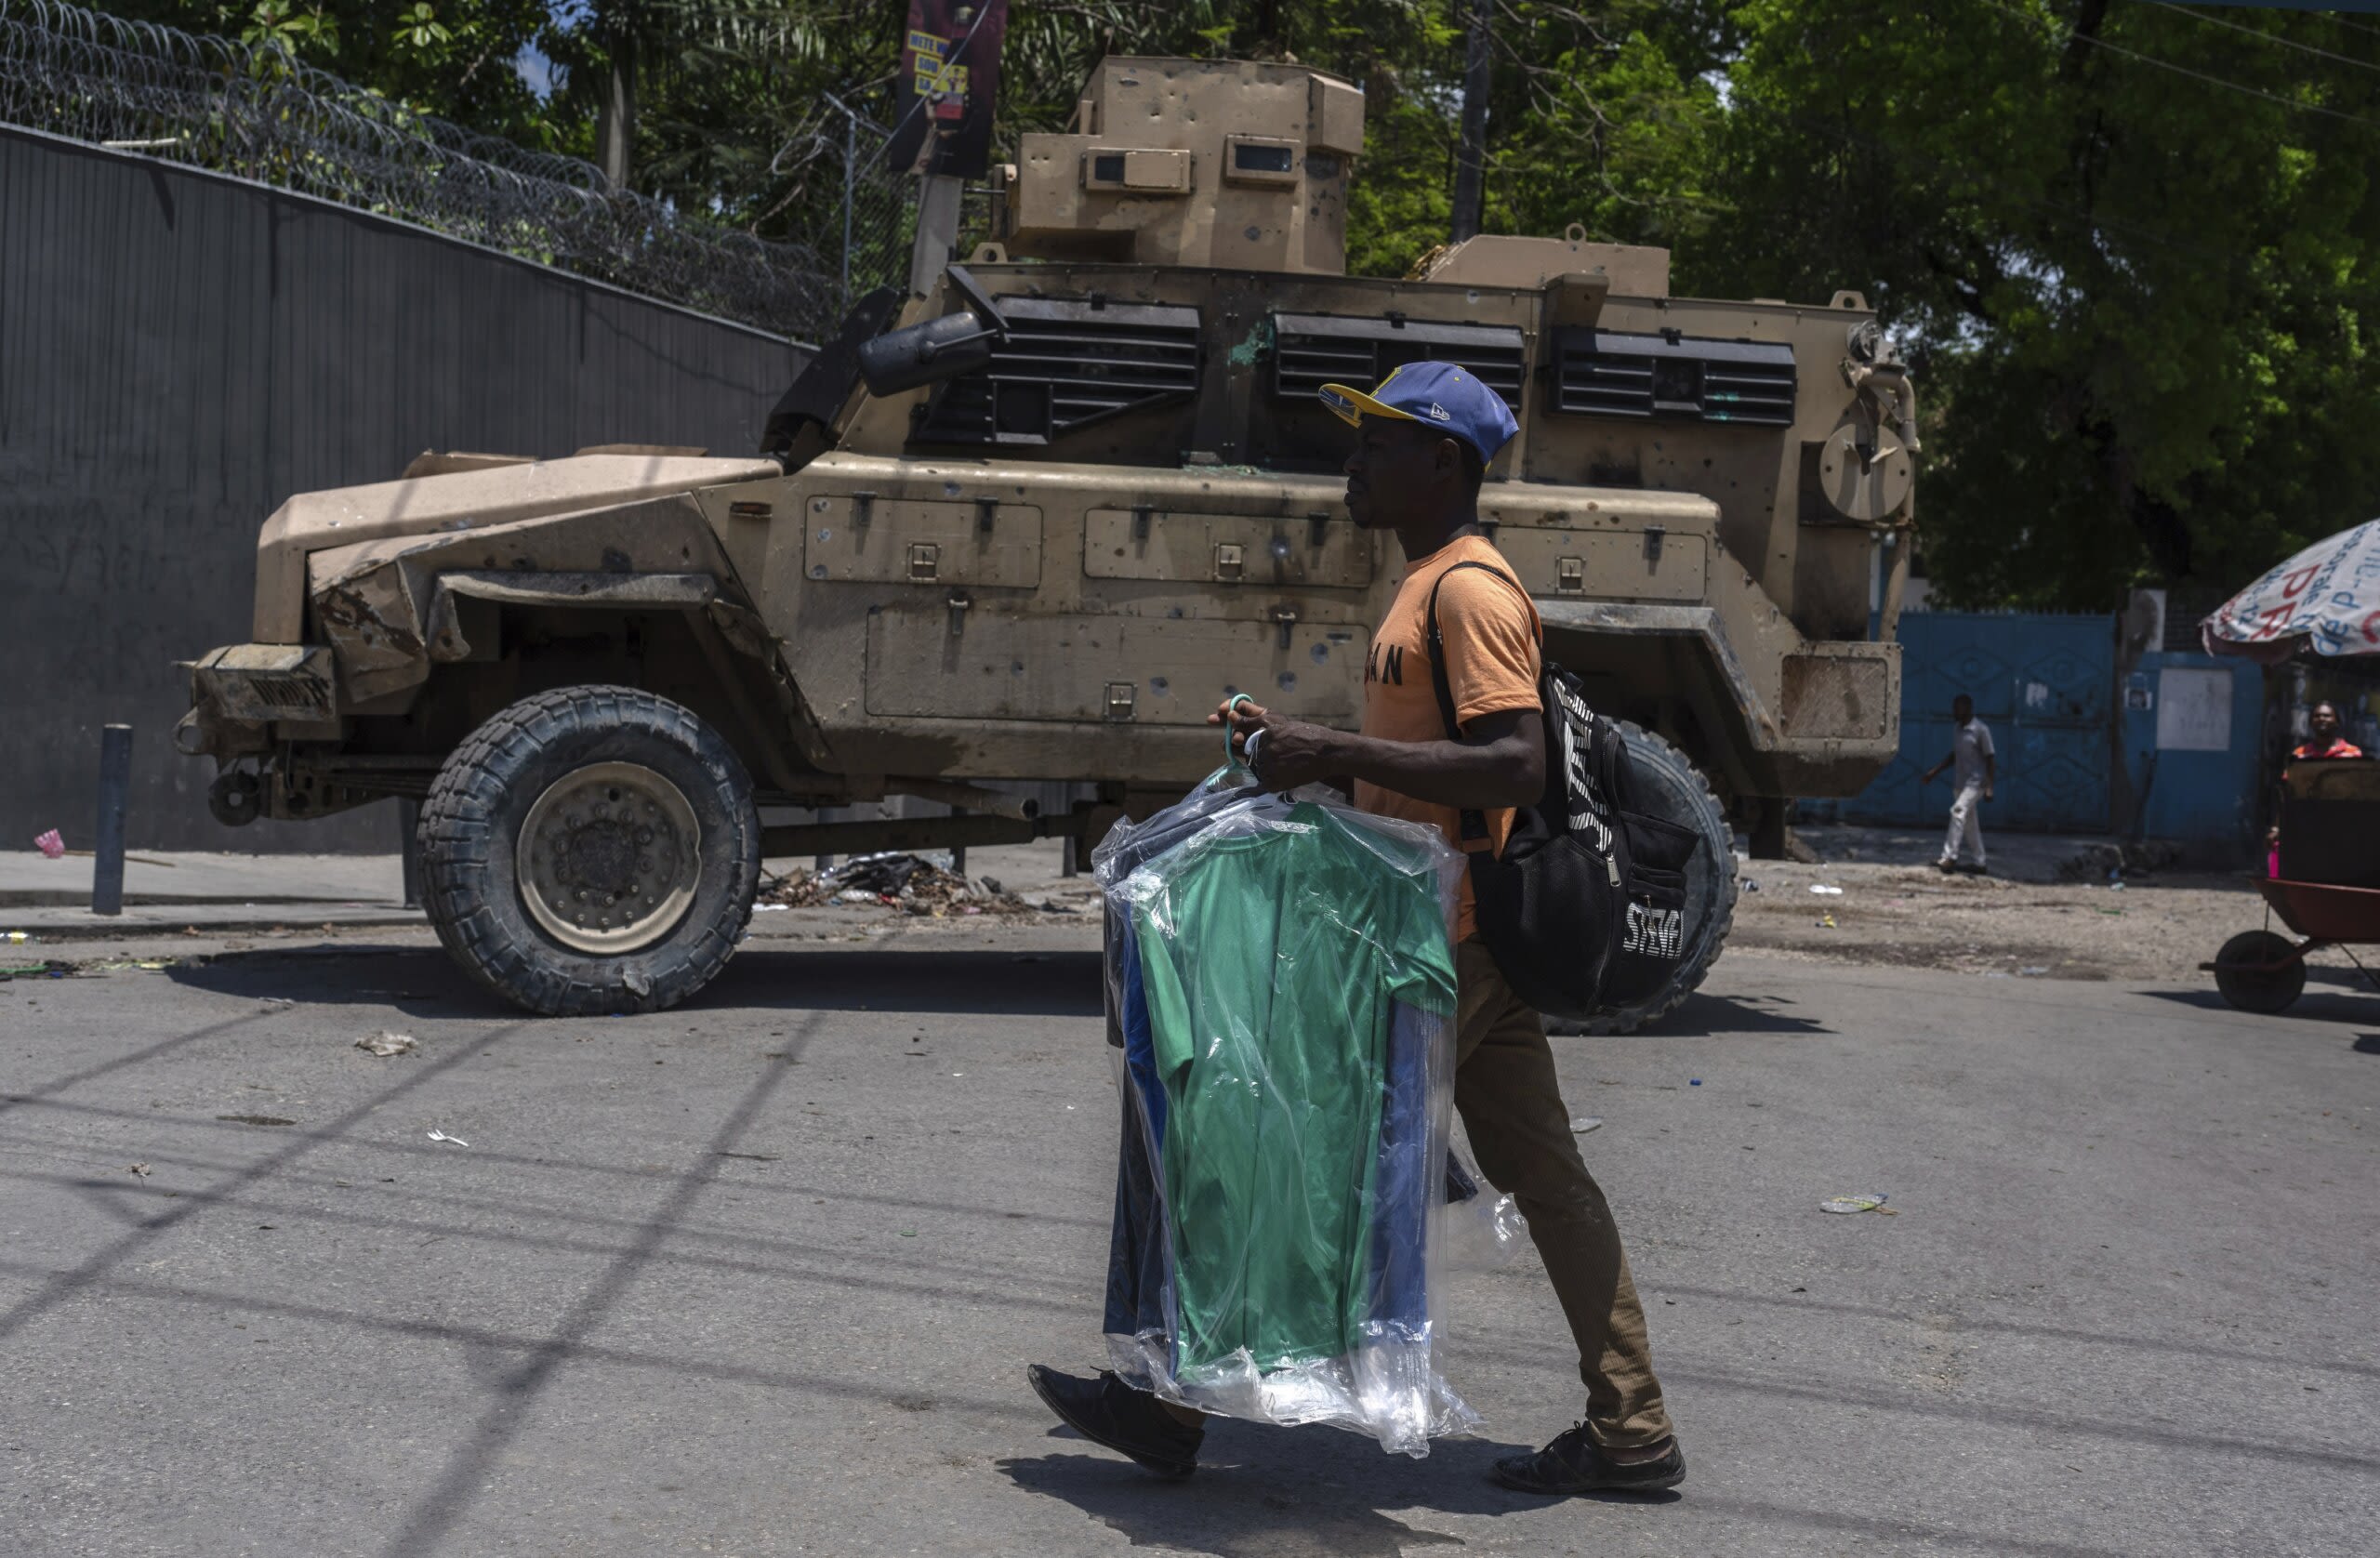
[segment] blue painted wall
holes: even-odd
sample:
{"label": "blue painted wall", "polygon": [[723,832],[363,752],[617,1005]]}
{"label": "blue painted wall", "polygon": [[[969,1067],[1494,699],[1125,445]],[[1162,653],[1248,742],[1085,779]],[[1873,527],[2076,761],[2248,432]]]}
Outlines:
{"label": "blue painted wall", "polygon": [[[2136,821],[2123,830],[2130,835],[2206,846],[2253,857],[2258,847],[2255,800],[2263,715],[2263,673],[2254,664],[2195,654],[2151,653],[2125,676],[2121,721],[2121,752]],[[2159,747],[2160,707],[2179,690],[2175,672],[2229,679],[2228,746],[2222,751]]]}
{"label": "blue painted wall", "polygon": [[[1886,825],[1940,825],[1951,798],[1950,773],[1924,786],[1918,776],[1950,753],[1953,696],[1968,693],[1994,740],[1999,783],[1983,810],[1983,827],[2034,831],[2101,832],[2110,825],[2111,720],[2115,704],[2115,624],[2109,616],[1924,612],[1902,614],[1897,637],[1904,648],[1900,754],[1865,790],[1833,809],[1842,821]],[[1805,802],[1804,815],[1824,814]]]}
{"label": "blue painted wall", "polygon": [[1951,797],[1948,775],[1925,787],[1916,780],[1950,750],[1950,700],[1968,693],[1996,742],[1999,779],[1995,799],[1983,806],[1984,829],[2115,834],[2180,842],[2214,859],[2253,860],[2260,848],[2256,799],[2264,714],[2264,676],[2254,665],[2192,653],[2148,652],[2130,667],[2118,664],[2118,621],[2115,617],[1917,612],[1901,616],[1898,637],[1904,647],[1901,751],[1861,794],[1839,802],[1804,801],[1800,812],[1806,819],[1895,826],[1941,826]]}

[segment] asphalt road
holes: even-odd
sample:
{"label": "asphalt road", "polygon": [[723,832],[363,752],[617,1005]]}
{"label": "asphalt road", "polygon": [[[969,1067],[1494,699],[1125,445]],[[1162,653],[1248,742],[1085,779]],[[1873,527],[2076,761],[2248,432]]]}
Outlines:
{"label": "asphalt road", "polygon": [[[51,1555],[877,1554],[1192,1552],[1237,1558],[1421,1553],[2200,1555],[2369,1553],[2380,1499],[2380,1000],[2320,986],[2287,1019],[2239,1018],[2207,993],[1730,957],[1671,1032],[1622,1040],[1557,1039],[1571,1107],[1609,1122],[1583,1142],[1621,1218],[1692,1470],[1681,1496],[1656,1501],[1541,1501],[1486,1484],[1488,1459],[1568,1425],[1579,1403],[1559,1316],[1532,1259],[1454,1284],[1446,1370],[1489,1428],[1413,1462],[1339,1432],[1218,1425],[1198,1476],[1170,1486],[1051,1427],[1020,1378],[1030,1359],[1095,1367],[1116,1103],[1084,931],[915,931],[873,944],[747,953],[696,1009],[648,1018],[524,1022],[473,996],[433,950],[254,955],[181,970],[0,985],[0,1552]],[[1820,1214],[1826,1195],[1880,1189],[1898,1216]],[[352,1040],[385,1026],[418,1036],[417,1053],[377,1060]]]}

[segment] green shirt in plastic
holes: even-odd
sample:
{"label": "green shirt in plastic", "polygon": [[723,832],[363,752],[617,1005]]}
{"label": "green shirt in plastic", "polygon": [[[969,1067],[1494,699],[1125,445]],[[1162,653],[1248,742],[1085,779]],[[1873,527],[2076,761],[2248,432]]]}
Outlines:
{"label": "green shirt in plastic", "polygon": [[1435,871],[1421,848],[1302,803],[1264,832],[1194,841],[1152,865],[1159,888],[1141,894],[1133,914],[1154,1050],[1169,1108],[1161,1157],[1175,1257],[1178,1369],[1186,1374],[1247,1350],[1260,1371],[1342,1355],[1355,1345],[1371,1283],[1370,1208],[1384,1095],[1389,1027],[1400,1001],[1443,1016],[1454,1010],[1455,973]]}

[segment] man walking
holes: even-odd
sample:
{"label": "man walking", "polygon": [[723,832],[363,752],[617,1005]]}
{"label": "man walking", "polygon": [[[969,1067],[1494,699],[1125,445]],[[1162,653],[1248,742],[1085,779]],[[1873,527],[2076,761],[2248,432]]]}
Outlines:
{"label": "man walking", "polygon": [[[1218,711],[1242,753],[1261,732],[1251,764],[1260,782],[1282,791],[1311,782],[1350,782],[1359,808],[1438,826],[1457,849],[1501,849],[1516,809],[1543,793],[1547,743],[1538,698],[1540,627],[1532,603],[1478,523],[1476,503],[1486,467],[1517,429],[1500,396],[1453,364],[1419,362],[1395,371],[1372,393],[1326,385],[1323,400],[1357,429],[1357,447],[1346,463],[1348,512],[1360,526],[1395,532],[1408,565],[1395,600],[1372,640],[1360,735],[1278,718],[1245,702]],[[1645,1318],[1609,1208],[1575,1144],[1540,1017],[1512,992],[1476,935],[1471,887],[1462,881],[1457,922],[1456,1104],[1485,1177],[1517,1200],[1577,1342],[1586,1397],[1584,1420],[1537,1452],[1501,1459],[1491,1474],[1507,1486],[1545,1494],[1671,1488],[1686,1472],[1652,1367]],[[1081,1380],[1036,1365],[1028,1374],[1044,1401],[1078,1432],[1164,1474],[1187,1474],[1204,1433],[1197,1414],[1133,1389],[1111,1374]],[[1425,621],[1435,588],[1448,679],[1461,729],[1446,731],[1434,689]],[[1485,812],[1488,838],[1463,839],[1459,818],[1466,809]]]}
{"label": "man walking", "polygon": [[[1993,798],[1996,774],[1994,748],[1989,728],[1974,716],[1972,700],[1966,693],[1955,695],[1952,706],[1954,726],[1952,752],[1921,777],[1921,785],[1929,784],[1946,769],[1954,769],[1954,797],[1937,871],[1947,874],[1962,869],[1976,875],[1984,875],[1988,864],[1978,819],[1980,803]],[[1964,865],[1961,856],[1972,851],[1973,865]]]}

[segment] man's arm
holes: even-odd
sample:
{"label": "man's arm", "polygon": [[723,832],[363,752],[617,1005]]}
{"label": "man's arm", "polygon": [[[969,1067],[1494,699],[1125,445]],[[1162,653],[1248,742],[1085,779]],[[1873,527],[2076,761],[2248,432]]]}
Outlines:
{"label": "man's arm", "polygon": [[1955,760],[1955,750],[1937,764],[1923,772],[1920,777],[1921,785],[1929,784],[1947,769],[1952,766]]}
{"label": "man's arm", "polygon": [[1251,703],[1219,708],[1209,723],[1230,720],[1234,753],[1244,755],[1248,737],[1262,732],[1254,771],[1261,783],[1277,791],[1346,776],[1425,801],[1462,808],[1501,808],[1533,804],[1543,795],[1546,768],[1544,724],[1535,709],[1511,709],[1474,719],[1460,741],[1401,742],[1368,738],[1309,723],[1279,719]]}
{"label": "man's arm", "polygon": [[1989,799],[1993,798],[1996,781],[1996,759],[1993,753],[1987,750],[1983,755],[1984,769],[1983,798]]}

